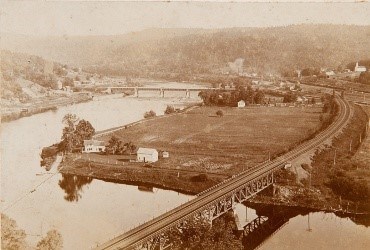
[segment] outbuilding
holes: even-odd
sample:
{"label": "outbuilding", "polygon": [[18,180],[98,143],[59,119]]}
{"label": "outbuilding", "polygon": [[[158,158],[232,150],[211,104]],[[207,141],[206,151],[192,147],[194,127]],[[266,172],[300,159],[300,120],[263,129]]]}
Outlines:
{"label": "outbuilding", "polygon": [[245,107],[245,101],[243,100],[241,100],[237,103],[238,107],[238,108],[242,108]]}
{"label": "outbuilding", "polygon": [[82,151],[84,153],[95,153],[104,152],[105,150],[105,143],[104,141],[92,140],[84,140],[84,147]]}
{"label": "outbuilding", "polygon": [[148,148],[139,148],[137,152],[137,161],[140,162],[157,162],[158,160],[158,152],[156,149]]}
{"label": "outbuilding", "polygon": [[169,152],[165,151],[162,152],[162,157],[165,158],[169,158]]}

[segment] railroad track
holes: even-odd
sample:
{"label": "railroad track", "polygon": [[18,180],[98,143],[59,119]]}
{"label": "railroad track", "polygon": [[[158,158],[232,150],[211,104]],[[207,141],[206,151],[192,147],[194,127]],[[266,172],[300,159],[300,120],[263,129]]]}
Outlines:
{"label": "railroad track", "polygon": [[191,217],[196,213],[202,211],[208,207],[210,203],[221,199],[233,193],[235,189],[265,174],[270,171],[275,171],[288,161],[292,160],[307,152],[316,148],[329,139],[336,136],[346,125],[350,117],[352,112],[348,102],[339,97],[336,99],[339,105],[339,114],[334,122],[330,126],[320,133],[314,138],[300,145],[289,152],[268,162],[265,162],[238,174],[227,180],[199,194],[194,199],[179,206],[121,235],[97,247],[97,249],[125,249],[140,245],[155,235],[159,235],[184,220]]}

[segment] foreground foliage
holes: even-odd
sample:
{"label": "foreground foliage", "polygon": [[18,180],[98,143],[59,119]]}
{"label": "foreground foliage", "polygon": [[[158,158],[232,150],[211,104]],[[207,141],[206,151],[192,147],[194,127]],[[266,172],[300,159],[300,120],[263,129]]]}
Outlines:
{"label": "foreground foliage", "polygon": [[173,229],[170,233],[170,241],[173,245],[172,248],[180,250],[181,249],[193,250],[204,249],[214,250],[237,249],[243,249],[242,242],[234,235],[233,230],[235,227],[234,223],[234,219],[232,213],[228,213],[216,219],[212,222],[212,226],[206,221],[202,219],[197,220],[193,220],[189,222],[180,229]]}

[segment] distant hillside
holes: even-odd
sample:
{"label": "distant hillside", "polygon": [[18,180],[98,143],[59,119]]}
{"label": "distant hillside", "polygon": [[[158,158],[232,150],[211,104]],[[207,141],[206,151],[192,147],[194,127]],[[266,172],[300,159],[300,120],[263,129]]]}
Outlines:
{"label": "distant hillside", "polygon": [[61,64],[45,60],[41,57],[20,53],[16,53],[4,50],[0,50],[0,54],[1,62],[0,66],[1,94],[0,99],[18,102],[26,102],[30,99],[45,96],[48,89],[53,88],[57,82],[57,77],[64,73],[63,68]]}
{"label": "distant hillside", "polygon": [[229,63],[238,58],[245,58],[244,65],[245,70],[262,73],[282,73],[286,71],[311,67],[329,67],[336,68],[357,60],[370,58],[370,26],[328,25],[294,25],[286,27],[260,28],[240,28],[213,30],[189,29],[152,29],[120,36],[67,37],[61,38],[44,38],[40,39],[5,35],[0,39],[3,47],[13,50],[18,50],[44,56],[49,59],[78,66],[87,66],[92,70],[108,74],[128,74],[142,76],[154,75],[162,72],[169,72],[183,74],[192,74],[218,72]]}

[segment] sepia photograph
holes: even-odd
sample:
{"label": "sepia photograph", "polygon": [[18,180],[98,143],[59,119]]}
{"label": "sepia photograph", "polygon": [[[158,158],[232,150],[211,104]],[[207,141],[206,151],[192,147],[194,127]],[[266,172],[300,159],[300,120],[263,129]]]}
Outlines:
{"label": "sepia photograph", "polygon": [[1,117],[0,146],[1,250],[61,250],[118,249],[141,250],[312,250],[363,250],[370,248],[370,1],[231,1],[227,0],[183,1],[72,1],[0,0],[0,89]]}

